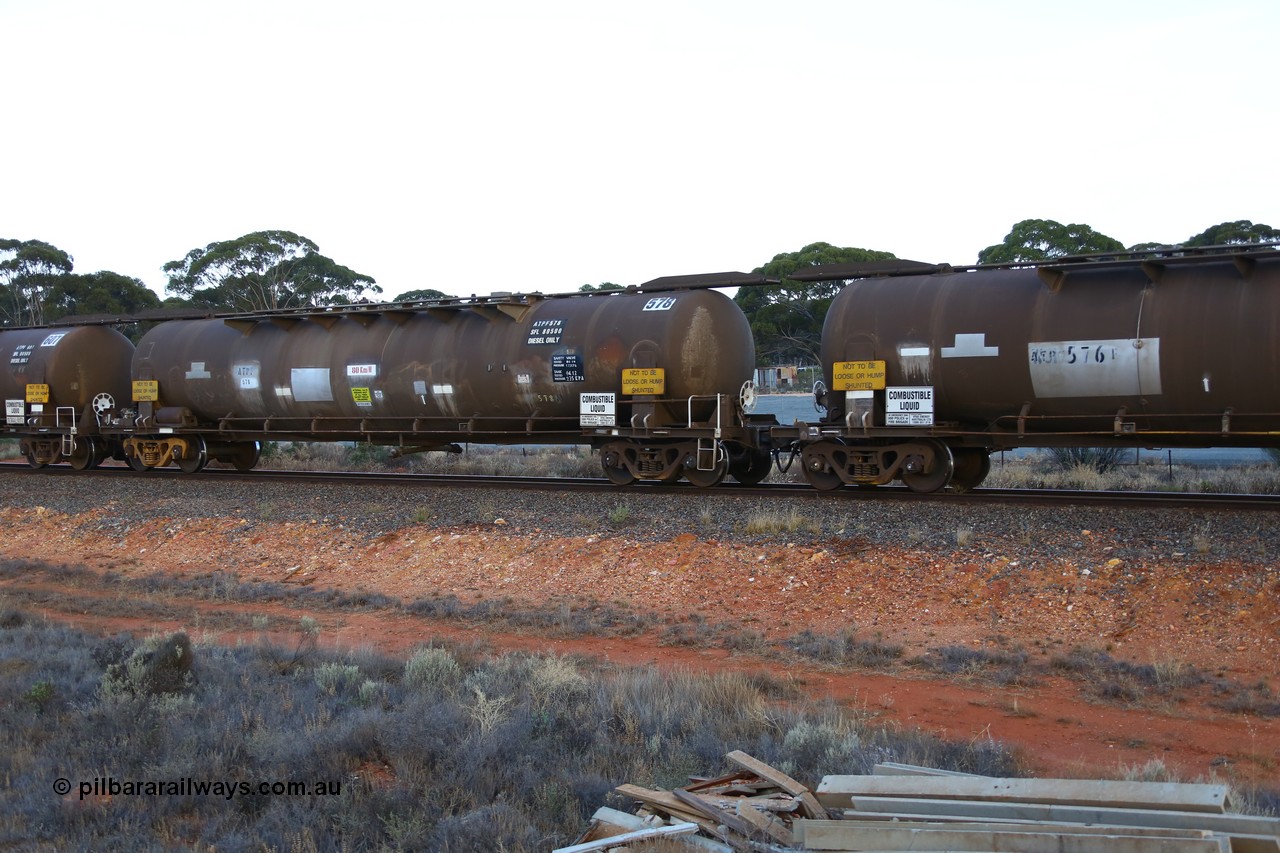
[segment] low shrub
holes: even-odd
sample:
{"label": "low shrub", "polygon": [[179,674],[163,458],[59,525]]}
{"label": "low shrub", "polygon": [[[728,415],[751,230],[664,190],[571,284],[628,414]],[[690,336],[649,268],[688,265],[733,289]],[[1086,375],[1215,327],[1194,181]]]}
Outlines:
{"label": "low shrub", "polygon": [[781,645],[793,655],[827,664],[876,669],[888,668],[899,662],[903,654],[902,646],[884,642],[880,636],[869,639],[859,639],[852,630],[830,635],[822,635],[806,630],[795,636],[782,641]]}
{"label": "low shrub", "polygon": [[[993,742],[957,743],[879,728],[830,704],[806,704],[783,685],[739,672],[711,676],[586,664],[560,657],[512,654],[465,660],[454,650],[428,645],[401,663],[362,653],[334,654],[312,647],[301,659],[289,646],[191,646],[175,638],[102,640],[26,616],[0,631],[0,770],[8,782],[0,792],[0,845],[34,851],[195,849],[219,851],[393,849],[536,851],[569,844],[599,805],[626,806],[610,792],[623,781],[659,787],[685,784],[688,776],[724,773],[726,752],[742,748],[813,786],[822,774],[857,772],[885,759],[1012,775],[1018,770],[1009,752]],[[231,796],[172,790],[148,796],[110,794],[108,780],[175,786],[183,780],[231,785]],[[147,663],[178,656],[193,656],[179,693],[164,692],[174,682],[147,675]],[[264,795],[239,789],[289,781],[306,783],[307,793]],[[49,793],[54,779],[70,780],[70,792]],[[299,636],[314,638],[313,625],[304,625]]]}

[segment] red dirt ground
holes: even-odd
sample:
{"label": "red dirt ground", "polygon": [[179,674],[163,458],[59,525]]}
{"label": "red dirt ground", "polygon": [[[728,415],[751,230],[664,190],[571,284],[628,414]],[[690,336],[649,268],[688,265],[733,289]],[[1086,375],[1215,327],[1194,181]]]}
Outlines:
{"label": "red dirt ground", "polygon": [[[244,519],[156,519],[113,536],[92,531],[94,515],[70,518],[44,509],[0,509],[6,532],[2,553],[126,575],[232,573],[241,579],[384,593],[407,601],[452,594],[466,602],[510,598],[514,606],[603,602],[678,619],[698,613],[712,624],[728,620],[771,641],[809,630],[828,633],[856,625],[859,635],[904,645],[909,658],[944,645],[1027,649],[1035,662],[1082,646],[1128,661],[1159,664],[1166,673],[1190,666],[1243,685],[1275,684],[1280,664],[1280,573],[1273,566],[1201,561],[1183,554],[1142,566],[1119,561],[1107,531],[1071,531],[1084,544],[1069,562],[965,548],[949,554],[846,543],[841,550],[785,545],[763,547],[698,539],[688,533],[658,547],[619,536],[559,538],[506,526],[460,529],[409,527],[368,542],[344,528],[312,523],[256,523],[247,531]],[[600,657],[617,664],[769,672],[816,698],[829,697],[891,725],[922,728],[954,739],[997,739],[1017,748],[1030,772],[1046,776],[1109,776],[1157,758],[1186,779],[1211,778],[1275,786],[1280,773],[1280,719],[1218,709],[1209,687],[1181,688],[1125,705],[1100,702],[1078,681],[1050,675],[1032,686],[996,687],[977,679],[930,677],[914,666],[889,674],[829,670],[806,662],[660,644],[658,630],[638,637],[565,639],[503,632],[491,626],[359,612],[314,612],[329,644],[401,654],[434,638],[484,643],[490,647]],[[202,627],[48,610],[44,614],[102,631],[206,630]],[[293,606],[233,604],[234,611],[296,617],[306,612]],[[212,613],[229,607],[193,599],[180,604]],[[34,586],[41,582],[14,578],[0,587]]]}

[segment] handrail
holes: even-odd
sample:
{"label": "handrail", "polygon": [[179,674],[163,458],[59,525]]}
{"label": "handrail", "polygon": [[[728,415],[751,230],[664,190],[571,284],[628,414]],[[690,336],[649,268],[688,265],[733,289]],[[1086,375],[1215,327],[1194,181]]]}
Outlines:
{"label": "handrail", "polygon": [[[716,409],[714,433],[714,437],[718,439],[722,436],[723,427],[722,420],[722,402],[724,395],[715,394],[716,405]],[[686,428],[693,428],[692,406],[695,399],[711,399],[711,395],[690,395],[687,400],[687,417]]]}

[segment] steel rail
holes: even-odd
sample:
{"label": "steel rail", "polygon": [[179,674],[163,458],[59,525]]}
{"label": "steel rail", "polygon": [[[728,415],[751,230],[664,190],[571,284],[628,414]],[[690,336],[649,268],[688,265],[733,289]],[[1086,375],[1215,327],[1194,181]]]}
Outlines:
{"label": "steel rail", "polygon": [[139,472],[125,466],[105,466],[89,471],[76,471],[67,465],[33,469],[25,463],[0,462],[0,472],[48,476],[101,477],[175,477],[194,482],[228,480],[315,483],[379,484],[401,487],[499,488],[519,490],[600,492],[619,495],[644,494],[685,495],[691,497],[762,497],[820,501],[843,500],[942,502],[982,505],[1005,504],[1054,505],[1111,505],[1138,508],[1163,507],[1206,509],[1280,510],[1280,495],[1207,493],[978,488],[962,494],[947,492],[920,494],[903,487],[844,488],[821,492],[805,484],[765,483],[747,487],[728,483],[705,490],[686,483],[665,484],[655,481],[640,481],[622,488],[603,478],[580,478],[334,471],[286,471],[267,469],[244,472],[227,469],[208,469],[196,474],[185,474],[172,467]]}

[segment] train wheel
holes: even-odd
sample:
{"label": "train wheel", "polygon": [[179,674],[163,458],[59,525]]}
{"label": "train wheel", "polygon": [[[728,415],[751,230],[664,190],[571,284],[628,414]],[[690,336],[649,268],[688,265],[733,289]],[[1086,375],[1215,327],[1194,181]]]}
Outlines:
{"label": "train wheel", "polygon": [[193,474],[198,472],[206,466],[208,461],[207,447],[203,439],[197,436],[187,440],[187,452],[184,456],[175,458],[175,464],[184,474]]}
{"label": "train wheel", "polygon": [[630,485],[636,481],[636,477],[626,466],[623,461],[622,455],[616,444],[607,446],[601,452],[601,463],[603,472],[607,479],[615,485],[622,486]]}
{"label": "train wheel", "polygon": [[46,467],[48,463],[44,462],[38,461],[34,451],[32,450],[28,450],[26,456],[28,463],[31,468],[38,469]]}
{"label": "train wheel", "polygon": [[615,485],[622,486],[630,485],[636,481],[636,477],[625,467],[615,467],[603,466],[602,469],[607,479]]}
{"label": "train wheel", "polygon": [[740,455],[732,458],[730,462],[729,473],[738,483],[745,485],[756,485],[766,478],[770,473],[772,458],[768,451],[756,449],[749,449]]}
{"label": "train wheel", "polygon": [[843,482],[835,471],[825,470],[816,471],[806,467],[804,474],[808,483],[816,489],[822,491],[830,491],[838,489],[843,485]]}
{"label": "train wheel", "polygon": [[830,443],[819,443],[806,446],[802,452],[802,462],[804,475],[808,483],[816,489],[822,491],[831,491],[841,488],[844,484],[839,474],[831,466],[826,455],[821,452],[824,448],[830,448]]}
{"label": "train wheel", "polygon": [[912,491],[923,494],[936,492],[946,486],[954,476],[955,464],[950,449],[940,442],[928,441],[928,445],[934,452],[935,459],[933,469],[927,472],[920,470],[914,471],[904,468],[901,476],[904,483]]}
{"label": "train wheel", "polygon": [[135,471],[142,472],[149,470],[151,467],[144,462],[140,456],[136,454],[127,455],[126,460],[130,467]]}
{"label": "train wheel", "polygon": [[247,472],[253,469],[259,463],[261,452],[261,446],[258,441],[238,443],[231,454],[227,457],[227,461],[238,471]]}
{"label": "train wheel", "polygon": [[104,460],[106,454],[100,442],[92,438],[79,438],[75,440],[72,453],[66,458],[72,468],[79,471],[95,468]]}
{"label": "train wheel", "polygon": [[693,466],[685,467],[684,476],[691,484],[700,488],[708,488],[719,484],[729,472],[729,465],[727,455],[719,459],[711,470],[700,470]]}
{"label": "train wheel", "polygon": [[964,493],[980,485],[988,475],[991,467],[990,455],[985,449],[971,448],[961,448],[953,451],[954,463],[954,472],[950,485],[950,489],[958,493]]}

